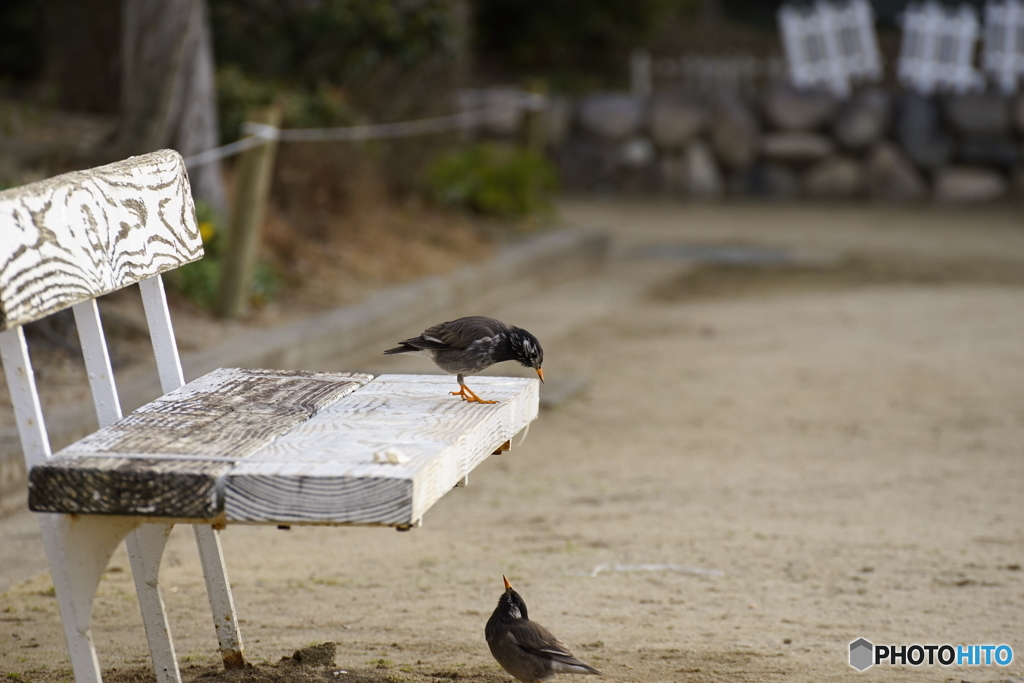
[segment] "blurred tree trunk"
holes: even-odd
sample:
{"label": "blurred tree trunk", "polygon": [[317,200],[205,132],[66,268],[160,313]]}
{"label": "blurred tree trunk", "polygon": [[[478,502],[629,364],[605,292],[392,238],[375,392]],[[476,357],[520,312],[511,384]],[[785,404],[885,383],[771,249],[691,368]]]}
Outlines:
{"label": "blurred tree trunk", "polygon": [[117,114],[119,104],[119,43],[121,0],[47,0],[45,7],[46,53],[46,70],[49,81],[54,85],[56,101],[62,108],[108,114]]}
{"label": "blurred tree trunk", "polygon": [[[218,146],[218,130],[212,44],[206,0],[123,0],[121,23],[121,116],[116,144],[122,155],[143,153],[167,147],[175,148],[186,157]],[[207,202],[222,216],[226,217],[226,204],[219,162],[190,169],[189,174],[194,197]]]}
{"label": "blurred tree trunk", "polygon": [[723,13],[722,11],[721,0],[703,0],[702,3],[703,13],[708,17],[717,19],[721,18]]}

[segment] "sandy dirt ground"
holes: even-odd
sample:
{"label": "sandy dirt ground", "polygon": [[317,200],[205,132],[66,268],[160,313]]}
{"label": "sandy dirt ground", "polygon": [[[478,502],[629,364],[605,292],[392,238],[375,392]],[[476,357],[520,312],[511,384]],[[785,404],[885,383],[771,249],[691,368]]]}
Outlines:
{"label": "sandy dirt ground", "polygon": [[[491,659],[482,632],[507,575],[526,600],[532,617],[550,628],[609,681],[819,681],[907,680],[991,682],[1024,679],[1024,222],[1016,208],[979,209],[743,205],[733,207],[575,201],[561,207],[565,222],[610,229],[616,238],[616,257],[603,272],[487,312],[529,329],[545,344],[547,391],[569,395],[542,413],[523,444],[490,459],[426,515],[424,527],[402,534],[389,529],[229,527],[222,536],[251,669],[233,677],[218,673],[215,640],[190,529],[176,528],[165,557],[162,579],[185,680],[315,681],[421,683],[446,679],[493,683],[510,680]],[[9,579],[0,596],[0,669],[15,681],[61,682],[70,676],[50,580],[40,569],[27,513],[0,521]],[[100,585],[93,630],[108,681],[125,683],[152,679],[126,555],[120,550]],[[1009,644],[1016,654],[1010,666],[876,666],[860,674],[847,664],[849,642],[861,637],[878,644]],[[740,245],[789,249],[797,261],[785,265],[696,266],[681,258],[677,245]],[[374,371],[429,371],[426,360],[366,357],[339,359],[339,366]],[[285,658],[300,647],[336,642],[334,657],[306,664]]]}

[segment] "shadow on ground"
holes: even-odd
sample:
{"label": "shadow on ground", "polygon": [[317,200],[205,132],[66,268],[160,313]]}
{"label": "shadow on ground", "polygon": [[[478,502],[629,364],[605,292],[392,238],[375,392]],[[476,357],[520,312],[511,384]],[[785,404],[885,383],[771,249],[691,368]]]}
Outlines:
{"label": "shadow on ground", "polygon": [[[479,670],[446,670],[427,673],[415,672],[405,666],[398,668],[387,660],[381,658],[375,668],[347,669],[335,664],[336,646],[332,641],[300,649],[276,663],[247,663],[244,669],[227,671],[218,665],[195,665],[183,667],[181,672],[183,683],[316,683],[329,681],[333,683],[433,683],[464,680],[476,683],[508,683],[508,678],[493,671]],[[152,669],[146,665],[123,669],[113,669],[104,673],[105,683],[155,683],[156,678]]]}

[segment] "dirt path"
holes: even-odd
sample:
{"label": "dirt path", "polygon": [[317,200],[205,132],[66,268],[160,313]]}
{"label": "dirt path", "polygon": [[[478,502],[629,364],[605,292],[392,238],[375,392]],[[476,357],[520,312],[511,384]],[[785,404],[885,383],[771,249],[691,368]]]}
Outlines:
{"label": "dirt path", "polygon": [[[223,538],[250,662],[272,662],[312,643],[337,642],[334,668],[263,666],[249,673],[253,680],[283,680],[293,668],[303,680],[422,682],[456,678],[488,683],[509,680],[490,659],[481,632],[507,574],[530,607],[530,616],[551,628],[609,681],[935,680],[979,683],[1024,677],[1024,226],[1010,209],[980,210],[744,206],[731,208],[574,202],[563,208],[567,221],[612,228],[625,255],[655,244],[647,258],[618,259],[602,274],[490,312],[532,330],[544,343],[548,378],[586,378],[586,390],[540,416],[524,444],[486,462],[463,488],[444,498],[413,533],[366,529],[230,527]],[[44,574],[0,594],[0,669],[23,681],[66,681],[67,664],[49,581]],[[212,680],[215,642],[189,530],[178,528],[167,551],[162,579],[187,680]],[[102,582],[93,629],[110,681],[136,681],[146,677],[146,647],[123,550]],[[860,636],[879,644],[1010,644],[1016,657],[1009,667],[878,666],[861,675],[847,665],[848,644]],[[671,257],[673,244],[777,245],[832,259],[832,267],[697,268]],[[344,360],[350,369],[426,371],[424,361],[368,358]]]}

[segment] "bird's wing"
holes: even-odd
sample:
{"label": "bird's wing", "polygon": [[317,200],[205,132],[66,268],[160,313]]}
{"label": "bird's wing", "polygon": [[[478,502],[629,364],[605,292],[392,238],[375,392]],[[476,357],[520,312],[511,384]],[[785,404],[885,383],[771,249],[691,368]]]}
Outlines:
{"label": "bird's wing", "polygon": [[569,651],[568,647],[541,625],[531,621],[524,621],[513,625],[509,629],[509,634],[519,648],[532,655],[551,660],[555,667],[556,672],[561,673],[601,674],[598,670],[577,658]]}
{"label": "bird's wing", "polygon": [[441,323],[425,330],[422,335],[415,340],[411,340],[403,343],[410,343],[414,341],[419,348],[440,349],[464,349],[476,340],[487,337],[492,337],[500,332],[508,331],[509,327],[496,319],[484,316],[469,316],[452,321]]}

